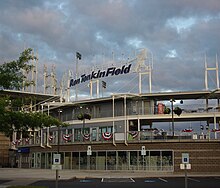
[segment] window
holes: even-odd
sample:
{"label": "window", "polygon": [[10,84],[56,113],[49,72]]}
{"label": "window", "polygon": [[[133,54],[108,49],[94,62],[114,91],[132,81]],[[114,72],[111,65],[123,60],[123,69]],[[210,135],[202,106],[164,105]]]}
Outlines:
{"label": "window", "polygon": [[168,171],[166,170],[172,170],[173,162],[172,151],[162,151],[162,170]]}
{"label": "window", "polygon": [[80,141],[81,139],[81,128],[77,128],[79,129],[75,129],[74,132],[74,141]]}

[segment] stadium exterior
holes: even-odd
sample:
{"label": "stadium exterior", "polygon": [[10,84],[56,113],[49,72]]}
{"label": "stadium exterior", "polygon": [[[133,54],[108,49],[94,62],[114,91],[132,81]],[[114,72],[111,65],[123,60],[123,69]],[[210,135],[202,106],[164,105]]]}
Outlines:
{"label": "stadium exterior", "polygon": [[[171,92],[140,94],[132,94],[128,93],[112,95],[108,97],[62,103],[56,102],[47,102],[41,104],[41,111],[61,119],[64,122],[69,123],[69,127],[52,127],[34,131],[30,133],[30,137],[21,139],[13,143],[12,147],[17,148],[18,166],[21,168],[35,168],[50,169],[53,163],[53,155],[59,151],[61,155],[61,162],[63,169],[84,170],[118,170],[156,172],[181,173],[180,166],[182,162],[182,153],[188,153],[191,166],[191,173],[220,173],[220,144],[219,127],[220,115],[219,106],[220,90],[214,91]],[[181,115],[175,115],[174,110],[177,106],[182,109]],[[89,119],[79,117],[86,114]],[[170,125],[170,129],[166,129],[166,125]],[[170,108],[170,113],[164,109]],[[16,132],[13,138],[16,139]],[[193,128],[188,126],[193,124]]]}
{"label": "stadium exterior", "polygon": [[[31,111],[41,110],[43,112],[58,118],[70,125],[66,127],[56,127],[44,128],[40,130],[30,130],[30,136],[26,139],[14,132],[11,148],[16,150],[16,159],[18,167],[23,168],[36,168],[49,169],[53,167],[55,162],[53,154],[61,153],[61,163],[63,169],[83,170],[140,171],[159,173],[163,172],[176,174],[181,172],[180,166],[183,154],[189,156],[189,162],[191,165],[190,173],[220,173],[220,134],[219,126],[220,116],[220,90],[208,91],[208,71],[216,70],[216,84],[219,89],[218,71],[218,64],[216,60],[216,68],[209,68],[205,62],[205,91],[169,92],[152,93],[151,86],[151,79],[153,67],[153,55],[151,51],[147,49],[139,49],[134,57],[129,58],[116,64],[114,60],[98,68],[96,67],[89,68],[89,71],[84,70],[80,73],[78,69],[81,58],[81,54],[77,51],[76,56],[76,61],[75,76],[69,71],[69,76],[65,90],[66,95],[64,103],[62,90],[59,96],[36,95],[32,94],[35,99],[39,99],[37,103],[31,106]],[[127,85],[120,85],[119,89],[124,88],[125,93],[113,94],[107,97],[99,97],[100,84],[102,83],[102,89],[107,87],[105,80],[109,79],[110,83],[114,83],[114,76],[118,84],[121,78],[129,80],[129,86],[134,87],[138,87],[138,92],[133,94],[128,91]],[[78,95],[80,95],[78,84],[88,84],[90,91],[90,99],[79,100]],[[75,97],[73,102],[69,102],[70,98],[70,88],[72,87]],[[149,92],[144,94],[142,86],[148,85]],[[93,85],[96,84],[96,98],[93,97]],[[45,92],[48,85],[45,80],[44,87]],[[48,79],[46,71],[44,75],[44,80]],[[148,78],[149,83],[144,82],[144,77]],[[56,92],[53,82],[51,86]],[[110,84],[113,89],[114,84]],[[134,82],[138,79],[138,83]]]}

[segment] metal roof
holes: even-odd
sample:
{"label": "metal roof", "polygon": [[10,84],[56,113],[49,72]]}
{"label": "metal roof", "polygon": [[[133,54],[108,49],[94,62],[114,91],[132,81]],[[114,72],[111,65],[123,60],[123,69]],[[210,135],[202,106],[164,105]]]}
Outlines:
{"label": "metal roof", "polygon": [[86,99],[77,101],[69,102],[64,102],[60,103],[59,100],[60,100],[60,96],[56,95],[45,94],[26,92],[18,91],[6,90],[2,90],[0,91],[0,95],[9,95],[16,98],[21,97],[36,97],[36,100],[39,101],[45,102],[50,105],[58,108],[62,106],[63,107],[74,106],[79,105],[80,106],[84,104],[93,103],[98,103],[107,101],[112,100],[114,95],[115,100],[122,100],[124,97],[134,99],[138,99],[142,98],[151,100],[162,101],[173,99],[178,100],[186,100],[209,99],[216,99],[220,98],[220,90],[218,89],[211,91],[207,90],[203,91],[191,91],[169,92],[147,93],[140,94],[130,93],[111,94],[113,95],[106,97],[90,99]]}
{"label": "metal roof", "polygon": [[194,99],[206,99],[204,98],[212,99],[216,99],[220,98],[220,90],[218,89],[211,91],[207,90],[203,91],[190,91],[172,92],[163,92],[153,93],[141,94],[140,96],[142,97],[153,98],[157,100],[167,100],[174,99],[178,100],[189,99],[187,100]]}
{"label": "metal roof", "polygon": [[60,96],[58,95],[45,94],[39,93],[26,92],[13,90],[0,90],[0,96],[7,96],[7,95],[13,98],[17,98],[30,97],[35,97],[37,101],[43,101],[47,100],[46,101],[50,100],[52,101],[56,101],[60,100]]}

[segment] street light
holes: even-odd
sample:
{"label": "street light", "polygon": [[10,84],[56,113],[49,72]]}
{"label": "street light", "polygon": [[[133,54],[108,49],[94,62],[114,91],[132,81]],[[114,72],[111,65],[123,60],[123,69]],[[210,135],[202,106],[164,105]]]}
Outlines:
{"label": "street light", "polygon": [[[173,103],[175,102],[177,102],[173,99],[170,100],[171,104],[172,118],[172,136],[174,137],[175,136],[174,131],[174,113],[179,116],[181,115],[182,111],[183,110],[179,107],[174,108],[176,109],[173,108]],[[180,104],[183,104],[183,102],[181,99]]]}
{"label": "street light", "polygon": [[171,108],[172,118],[172,135],[174,138],[174,115],[173,102],[175,102],[175,100],[173,99],[170,100],[171,104]]}
{"label": "street light", "polygon": [[[81,132],[82,136],[82,140],[83,142],[83,138],[85,133],[85,120],[88,119],[90,120],[91,119],[91,115],[87,113],[85,113],[83,108],[81,105],[80,107],[81,111],[80,109],[81,113],[77,115],[77,119],[82,121],[83,123],[83,124]],[[89,109],[87,108],[86,108],[87,110]]]}
{"label": "street light", "polygon": [[[58,125],[58,135],[57,150],[57,154],[61,153],[60,152],[60,125]],[[58,182],[59,176],[58,169],[56,169],[56,188],[58,188]],[[58,118],[61,122],[61,115],[62,111],[60,108],[58,111]]]}
{"label": "street light", "polygon": [[[60,125],[58,125],[58,139],[57,150],[58,155],[60,151]],[[61,115],[62,111],[60,108],[58,111],[58,118],[61,122]]]}

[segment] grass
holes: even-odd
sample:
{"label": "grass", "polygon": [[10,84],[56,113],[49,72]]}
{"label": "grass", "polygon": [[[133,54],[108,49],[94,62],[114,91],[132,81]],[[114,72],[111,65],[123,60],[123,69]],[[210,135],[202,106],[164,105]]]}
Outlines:
{"label": "grass", "polygon": [[10,186],[7,188],[47,188],[49,187],[43,186],[23,186],[19,185],[21,186]]}

